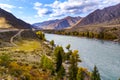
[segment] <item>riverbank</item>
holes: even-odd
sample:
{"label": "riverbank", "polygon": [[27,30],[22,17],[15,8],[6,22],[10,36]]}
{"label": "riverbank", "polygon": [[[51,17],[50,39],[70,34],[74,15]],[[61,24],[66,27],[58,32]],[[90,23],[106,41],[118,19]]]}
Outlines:
{"label": "riverbank", "polygon": [[69,30],[43,30],[44,32],[49,33],[63,35],[73,36],[82,37],[94,38],[99,39],[111,41],[118,42],[120,42],[120,27],[119,26],[115,27],[117,26],[113,27],[98,27],[95,26],[91,27],[82,27],[78,29],[72,30],[67,29]]}

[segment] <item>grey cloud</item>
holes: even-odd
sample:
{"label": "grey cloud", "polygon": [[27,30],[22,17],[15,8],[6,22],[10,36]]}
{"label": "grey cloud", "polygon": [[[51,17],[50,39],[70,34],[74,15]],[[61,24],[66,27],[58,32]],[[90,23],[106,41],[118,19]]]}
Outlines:
{"label": "grey cloud", "polygon": [[47,11],[47,12],[43,14],[45,15],[49,15],[53,13],[52,11]]}

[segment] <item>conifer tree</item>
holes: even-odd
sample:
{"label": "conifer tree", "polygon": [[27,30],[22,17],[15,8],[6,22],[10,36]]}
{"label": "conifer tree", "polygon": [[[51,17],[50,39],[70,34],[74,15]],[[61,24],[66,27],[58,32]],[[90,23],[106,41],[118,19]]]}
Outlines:
{"label": "conifer tree", "polygon": [[76,50],[75,49],[73,53],[72,53],[70,57],[70,61],[69,74],[69,80],[77,80],[77,76],[78,68],[78,62],[82,62],[81,61],[79,58],[78,51]]}
{"label": "conifer tree", "polygon": [[91,80],[101,80],[99,72],[96,66],[95,65],[93,72],[92,70]]}
{"label": "conifer tree", "polygon": [[64,51],[62,47],[61,46],[57,46],[54,51],[54,55],[56,60],[55,59],[56,63],[56,70],[55,70],[59,79],[63,78],[64,74],[65,76],[65,71],[63,66],[62,63],[64,60]]}

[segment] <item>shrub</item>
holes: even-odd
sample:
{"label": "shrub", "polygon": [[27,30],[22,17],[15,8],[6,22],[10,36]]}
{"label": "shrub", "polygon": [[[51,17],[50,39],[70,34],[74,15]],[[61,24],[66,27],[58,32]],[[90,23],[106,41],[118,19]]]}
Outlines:
{"label": "shrub", "polygon": [[50,44],[52,46],[52,50],[53,48],[55,44],[54,45],[54,40],[52,40],[51,39]]}
{"label": "shrub", "polygon": [[40,64],[43,69],[52,71],[54,69],[54,65],[52,60],[48,57],[46,55],[42,55],[41,59],[41,63]]}
{"label": "shrub", "polygon": [[39,31],[36,32],[36,33],[38,37],[42,40],[47,40],[45,38],[45,34],[43,32]]}
{"label": "shrub", "polygon": [[84,72],[82,68],[79,68],[77,74],[77,80],[84,80],[84,76],[85,78],[84,73]]}
{"label": "shrub", "polygon": [[11,74],[15,76],[16,77],[18,77],[24,72],[20,69],[15,69],[11,71]]}
{"label": "shrub", "polygon": [[8,67],[10,63],[10,55],[6,54],[2,54],[0,57],[0,65],[3,66]]}
{"label": "shrub", "polygon": [[110,33],[104,33],[104,39],[110,40],[114,39],[118,39],[117,38],[114,34]]}

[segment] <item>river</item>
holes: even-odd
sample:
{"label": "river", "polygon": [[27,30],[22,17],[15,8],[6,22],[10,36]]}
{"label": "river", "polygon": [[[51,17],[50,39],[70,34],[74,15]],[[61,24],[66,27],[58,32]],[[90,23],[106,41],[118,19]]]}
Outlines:
{"label": "river", "polygon": [[79,64],[79,66],[82,66],[87,68],[91,71],[93,68],[95,64],[98,67],[102,80],[118,80],[119,77],[120,79],[120,44],[118,43],[113,42],[109,41],[100,40],[92,39],[81,37],[77,37],[61,35],[51,34],[44,34],[46,35],[46,39],[49,40],[54,40],[56,45],[60,45],[64,47],[64,48],[69,44],[71,44],[71,49],[74,50],[76,49],[79,50],[80,58],[82,59],[82,63]]}

